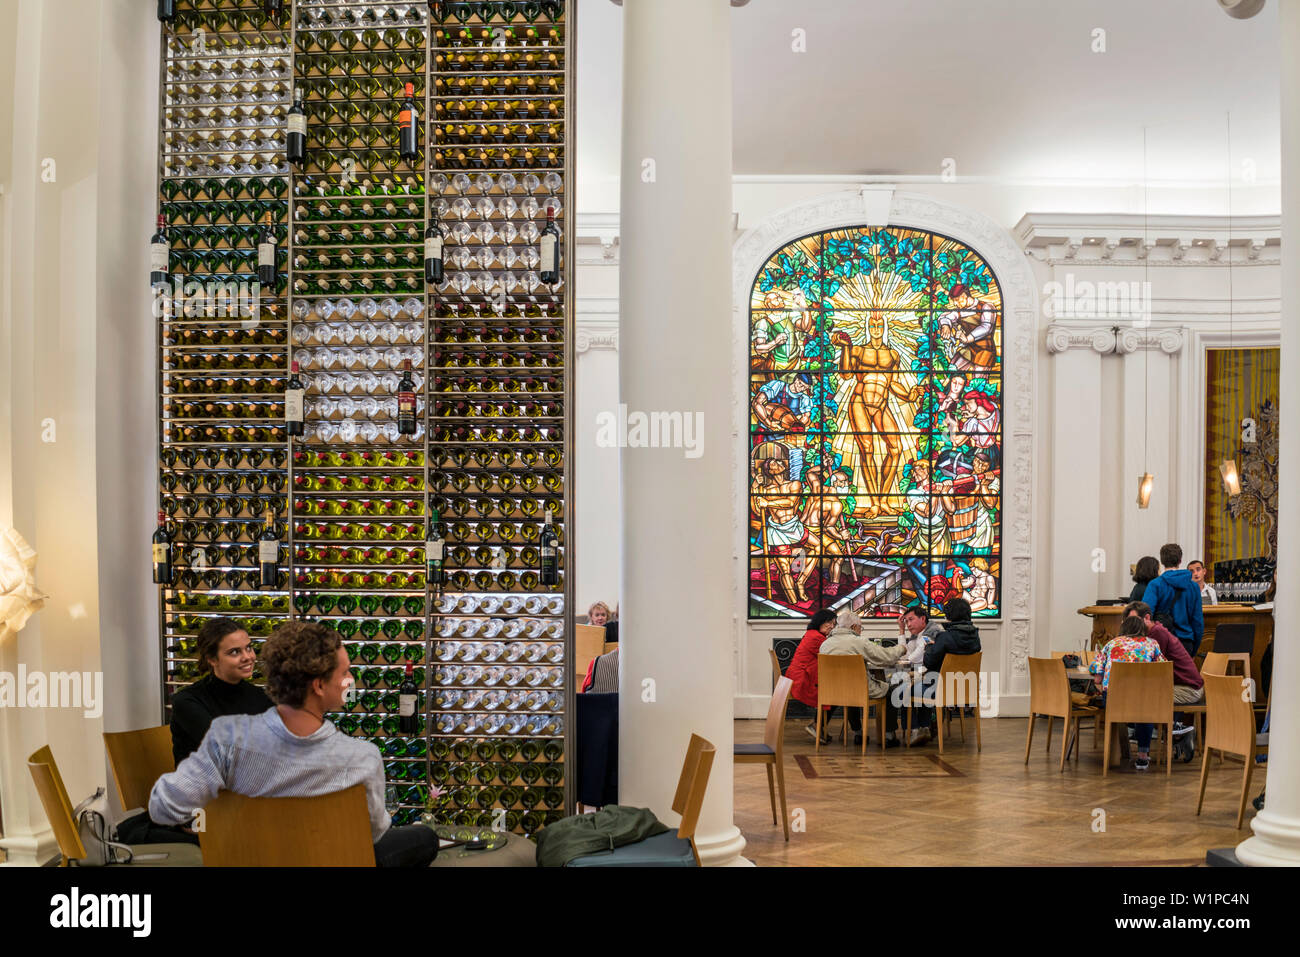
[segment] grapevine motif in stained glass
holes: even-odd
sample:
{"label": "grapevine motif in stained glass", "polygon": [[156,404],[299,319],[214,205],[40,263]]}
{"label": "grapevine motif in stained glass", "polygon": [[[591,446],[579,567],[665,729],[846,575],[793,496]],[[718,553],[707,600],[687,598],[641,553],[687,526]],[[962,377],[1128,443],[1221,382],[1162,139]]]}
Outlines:
{"label": "grapevine motif in stained glass", "polygon": [[967,246],[941,235],[906,228],[837,229],[796,240],[776,252],[757,274],[750,301],[749,444],[749,617],[803,617],[820,608],[851,608],[868,617],[896,616],[905,606],[921,602],[937,613],[949,597],[965,597],[977,617],[1001,614],[1002,306],[999,284],[985,260]]}

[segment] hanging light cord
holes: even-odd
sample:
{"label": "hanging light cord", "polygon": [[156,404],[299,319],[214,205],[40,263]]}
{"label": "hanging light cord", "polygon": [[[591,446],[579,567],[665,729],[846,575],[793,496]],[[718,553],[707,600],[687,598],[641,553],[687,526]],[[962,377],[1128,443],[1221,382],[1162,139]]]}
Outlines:
{"label": "hanging light cord", "polygon": [[[1144,218],[1144,279],[1148,302],[1150,304],[1149,257],[1149,191],[1147,141],[1147,127],[1143,126],[1143,133]],[[1143,469],[1144,475],[1149,472],[1149,365],[1149,349],[1144,345],[1143,349],[1144,359],[1144,416],[1144,460]]]}

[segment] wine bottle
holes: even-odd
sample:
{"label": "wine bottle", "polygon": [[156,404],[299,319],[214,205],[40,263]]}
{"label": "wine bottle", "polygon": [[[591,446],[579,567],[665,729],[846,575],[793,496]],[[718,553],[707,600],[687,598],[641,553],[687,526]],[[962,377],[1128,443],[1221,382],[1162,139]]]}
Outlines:
{"label": "wine bottle", "polygon": [[169,23],[174,21],[176,16],[176,0],[158,0],[157,9],[157,17],[160,22]]}
{"label": "wine bottle", "polygon": [[399,687],[399,732],[405,735],[419,733],[419,718],[416,712],[418,697],[418,688],[413,676],[413,664],[408,660],[405,666],[405,675]]}
{"label": "wine bottle", "polygon": [[262,287],[274,294],[276,283],[276,270],[277,246],[271,220],[271,214],[268,210],[265,215],[264,222],[260,235],[257,250],[257,257],[258,265],[257,269],[258,279]]}
{"label": "wine bottle", "polygon": [[543,283],[555,285],[560,280],[559,249],[561,236],[559,230],[555,224],[553,206],[548,204],[546,224],[539,239],[540,253],[540,261],[538,277]]}
{"label": "wine bottle", "polygon": [[150,282],[151,288],[160,285],[166,285],[168,281],[170,248],[166,232],[166,223],[165,216],[160,213],[157,218],[157,232],[151,237],[150,254]]}
{"label": "wine bottle", "polygon": [[287,158],[289,162],[300,165],[305,162],[307,120],[303,103],[303,95],[301,89],[295,89],[293,104],[288,111],[287,120]]}
{"label": "wine bottle", "polygon": [[274,528],[274,515],[272,509],[268,507],[265,512],[264,525],[259,541],[258,549],[259,567],[259,584],[261,588],[274,588],[278,585],[279,571],[279,558],[280,544]]}
{"label": "wine bottle", "polygon": [[158,527],[152,537],[153,580],[155,584],[173,585],[173,568],[171,558],[172,539],[167,527],[164,512],[160,510],[158,514]]}
{"label": "wine bottle", "polygon": [[442,583],[442,575],[445,540],[437,509],[431,509],[428,528],[429,532],[425,547],[426,563],[426,577],[431,587],[437,590]]}
{"label": "wine bottle", "polygon": [[557,553],[558,547],[558,539],[554,527],[552,510],[548,509],[546,513],[546,519],[541,532],[540,553],[540,584],[545,587],[555,587],[558,583]]}
{"label": "wine bottle", "polygon": [[398,433],[406,435],[414,435],[416,431],[416,400],[414,383],[411,374],[412,367],[411,360],[403,360],[403,374],[398,386]]}
{"label": "wine bottle", "polygon": [[293,436],[302,436],[304,432],[304,402],[305,390],[303,382],[299,377],[299,363],[295,360],[291,365],[291,373],[285,392],[285,412],[286,432]]}
{"label": "wine bottle", "polygon": [[413,83],[406,83],[405,88],[405,97],[399,115],[399,154],[402,159],[412,162],[417,158],[417,137],[418,113],[414,100],[414,87]]}
{"label": "wine bottle", "polygon": [[425,245],[425,281],[430,284],[440,284],[444,278],[444,265],[443,254],[444,232],[438,222],[432,221],[424,233]]}

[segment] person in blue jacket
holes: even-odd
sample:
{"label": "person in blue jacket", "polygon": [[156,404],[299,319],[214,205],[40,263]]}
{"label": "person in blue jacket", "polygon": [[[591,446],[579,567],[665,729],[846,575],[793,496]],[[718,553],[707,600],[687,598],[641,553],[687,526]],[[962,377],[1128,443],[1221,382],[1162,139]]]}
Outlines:
{"label": "person in blue jacket", "polygon": [[1160,561],[1165,571],[1147,584],[1142,600],[1151,607],[1154,619],[1163,624],[1182,642],[1191,657],[1195,656],[1203,637],[1204,629],[1200,586],[1193,578],[1189,570],[1180,568],[1183,555],[1181,547],[1176,544],[1166,544],[1160,548]]}

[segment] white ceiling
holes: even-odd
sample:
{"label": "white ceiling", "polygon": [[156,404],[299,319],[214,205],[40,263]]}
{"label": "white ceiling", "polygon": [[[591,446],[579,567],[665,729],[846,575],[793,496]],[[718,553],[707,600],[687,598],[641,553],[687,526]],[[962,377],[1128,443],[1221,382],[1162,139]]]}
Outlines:
{"label": "white ceiling", "polygon": [[[1239,184],[1248,160],[1260,185],[1279,178],[1279,65],[1276,0],[1251,21],[1232,20],[1211,0],[755,0],[733,11],[734,168],[737,175],[857,175],[938,176],[945,157],[955,160],[957,177],[1002,182],[1142,182],[1144,125],[1147,129],[1148,181],[1222,187],[1228,168],[1227,118],[1231,111],[1231,166]],[[578,178],[607,181],[617,177],[622,11],[607,0],[583,0],[578,9]],[[791,52],[792,29],[806,31],[807,53]],[[1105,29],[1106,53],[1092,53],[1093,29]]]}

